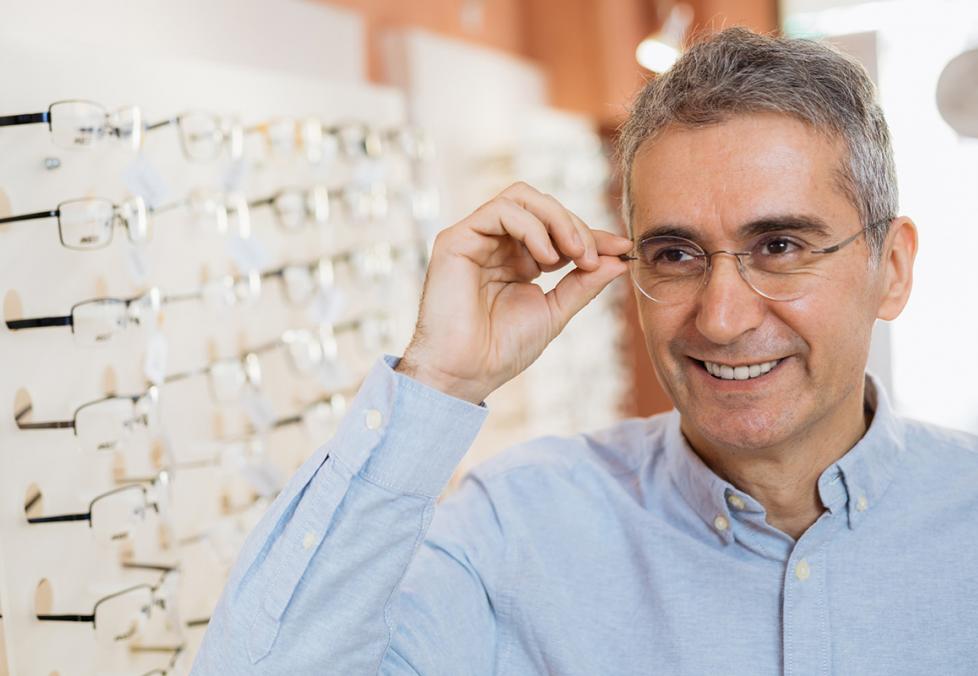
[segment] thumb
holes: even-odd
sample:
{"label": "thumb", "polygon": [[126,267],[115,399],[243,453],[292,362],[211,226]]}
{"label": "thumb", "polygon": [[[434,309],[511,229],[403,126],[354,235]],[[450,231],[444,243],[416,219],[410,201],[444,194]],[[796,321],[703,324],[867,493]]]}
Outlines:
{"label": "thumb", "polygon": [[553,289],[545,294],[551,317],[555,326],[554,336],[562,330],[573,316],[586,305],[615,278],[627,271],[627,264],[615,256],[603,256],[599,257],[599,266],[590,272],[577,267],[564,276]]}

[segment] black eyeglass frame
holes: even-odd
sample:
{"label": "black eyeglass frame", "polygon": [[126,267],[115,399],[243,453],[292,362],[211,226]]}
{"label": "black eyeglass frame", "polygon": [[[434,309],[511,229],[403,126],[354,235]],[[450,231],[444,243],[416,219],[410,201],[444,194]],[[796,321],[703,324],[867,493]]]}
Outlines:
{"label": "black eyeglass frame", "polygon": [[161,306],[165,301],[157,287],[153,287],[145,292],[136,296],[126,298],[106,297],[89,299],[73,304],[68,315],[43,316],[39,317],[5,320],[6,327],[13,331],[35,328],[58,326],[70,326],[74,335],[74,317],[75,311],[78,307],[90,304],[122,304],[128,309],[130,305],[155,295],[154,308]]}
{"label": "black eyeglass frame", "polygon": [[[14,414],[15,423],[20,430],[50,429],[69,429],[76,430],[76,423],[79,411],[87,407],[114,400],[130,400],[135,407],[141,399],[148,397],[154,406],[158,406],[159,394],[159,388],[154,385],[149,387],[142,393],[131,395],[111,395],[87,402],[76,408],[71,420],[48,421],[38,422],[25,422],[21,419],[32,410],[32,404],[29,404]],[[147,420],[144,424],[148,424]]]}
{"label": "black eyeglass frame", "polygon": [[[0,218],[0,224],[51,218],[57,218],[58,224],[59,240],[64,247],[76,251],[96,250],[107,247],[112,241],[114,233],[114,226],[121,221],[126,228],[129,241],[135,243],[141,240],[134,238],[127,219],[121,212],[125,204],[118,204],[107,198],[78,198],[60,202],[55,209],[11,216]],[[65,242],[61,214],[63,206],[72,203],[102,201],[112,206],[113,214],[107,239],[102,243],[96,246],[88,246],[82,247],[72,246]],[[147,216],[153,210],[145,207]]]}

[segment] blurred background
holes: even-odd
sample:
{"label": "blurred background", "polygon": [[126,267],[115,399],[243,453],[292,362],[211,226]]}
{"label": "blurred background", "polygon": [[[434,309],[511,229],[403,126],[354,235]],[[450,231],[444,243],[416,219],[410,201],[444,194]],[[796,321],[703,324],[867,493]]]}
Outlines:
{"label": "blurred background", "polygon": [[[112,109],[139,103],[149,122],[190,110],[220,111],[245,133],[244,155],[222,156],[205,168],[182,156],[174,137],[153,131],[138,149],[86,155],[52,153],[47,137],[15,127],[0,130],[0,217],[37,211],[71,197],[143,198],[151,211],[192,189],[217,186],[224,216],[244,213],[227,200],[240,192],[253,199],[291,185],[315,184],[342,197],[342,210],[298,234],[274,225],[271,212],[252,200],[251,230],[189,235],[189,213],[158,214],[155,240],[147,246],[116,243],[105,253],[66,252],[43,227],[0,229],[0,285],[6,317],[62,313],[83,297],[134,295],[157,283],[165,294],[230,273],[237,293],[256,275],[292,290],[278,266],[311,255],[336,257],[352,245],[350,289],[319,276],[311,301],[297,309],[276,298],[238,303],[229,313],[173,308],[150,336],[94,355],[57,333],[0,331],[1,409],[17,411],[34,396],[57,419],[98,396],[159,384],[163,429],[105,457],[77,453],[69,438],[25,433],[9,414],[0,419],[2,454],[0,465],[0,673],[143,673],[172,653],[190,656],[241,540],[292,471],[324,441],[342,409],[330,394],[351,390],[381,352],[399,355],[411,335],[423,269],[404,246],[429,250],[434,236],[519,179],[557,197],[593,227],[622,231],[612,144],[632,97],[647,79],[667,68],[691,37],[732,25],[831,42],[863,63],[876,83],[894,141],[902,213],[915,219],[921,236],[913,296],[900,319],[877,325],[869,364],[904,415],[978,433],[978,264],[978,4],[973,0],[410,0],[139,0],[48,0],[44,3],[0,2],[0,116],[33,112],[61,99],[95,99]],[[628,279],[619,279],[582,312],[529,370],[490,396],[487,425],[453,477],[449,491],[468,468],[508,446],[541,434],[572,434],[671,407],[651,371]],[[132,574],[133,561],[184,572],[179,598],[184,620],[158,626],[138,651],[95,648],[84,635],[34,621],[41,608],[77,613]],[[113,485],[159,479],[162,471],[173,480],[169,520],[149,538],[134,532],[125,545],[95,548],[84,533],[26,527],[33,510],[71,511]],[[205,390],[168,383],[171,374],[247,354],[240,401],[213,403]],[[301,380],[273,363],[256,378],[253,353],[287,343],[284,331],[319,331]],[[280,157],[271,129],[301,120],[305,157]],[[374,302],[384,321],[369,331],[342,313],[340,300],[353,309]],[[264,448],[228,462],[226,440],[240,433]],[[200,472],[203,442],[224,459]],[[352,321],[356,325],[337,346],[321,339]],[[310,401],[329,404],[325,422],[312,420]],[[553,272],[539,281],[548,290],[561,275]],[[70,572],[62,564],[66,550],[75,557]],[[305,134],[314,121],[316,146]]]}

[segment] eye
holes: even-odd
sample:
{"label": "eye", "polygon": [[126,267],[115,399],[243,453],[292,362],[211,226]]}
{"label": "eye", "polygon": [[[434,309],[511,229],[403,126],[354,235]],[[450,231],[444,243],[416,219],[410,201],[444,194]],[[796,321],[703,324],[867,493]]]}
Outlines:
{"label": "eye", "polygon": [[753,249],[755,255],[772,257],[776,257],[794,254],[800,252],[803,248],[799,243],[792,239],[782,236],[774,236],[762,240],[757,243]]}
{"label": "eye", "polygon": [[654,260],[671,263],[678,263],[685,262],[692,259],[693,257],[690,253],[680,248],[673,247],[671,248],[666,248],[656,252]]}

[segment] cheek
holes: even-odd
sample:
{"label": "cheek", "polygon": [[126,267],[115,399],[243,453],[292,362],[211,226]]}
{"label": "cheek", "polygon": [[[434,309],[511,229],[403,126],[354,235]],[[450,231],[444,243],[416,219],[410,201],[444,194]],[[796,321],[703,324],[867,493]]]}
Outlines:
{"label": "cheek", "polygon": [[805,345],[809,369],[850,369],[864,359],[873,321],[867,313],[870,304],[866,294],[858,291],[866,287],[862,283],[853,281],[852,285],[847,287],[840,285],[825,289],[826,293],[811,294],[798,300],[780,304],[773,310],[779,319],[797,335]]}
{"label": "cheek", "polygon": [[687,320],[685,313],[681,312],[675,307],[659,305],[645,299],[645,304],[641,306],[640,319],[648,352],[657,369],[669,369],[670,363],[671,347],[675,338],[681,334],[682,328]]}

